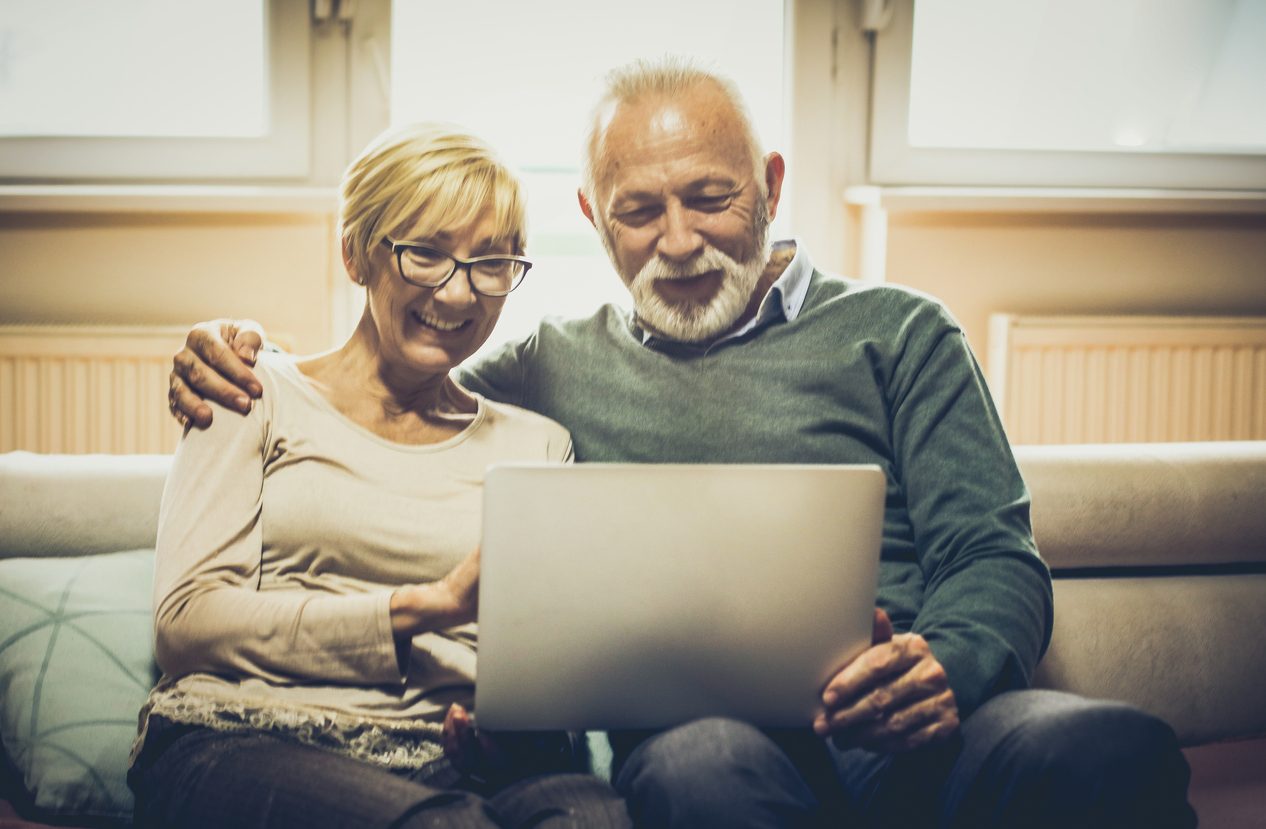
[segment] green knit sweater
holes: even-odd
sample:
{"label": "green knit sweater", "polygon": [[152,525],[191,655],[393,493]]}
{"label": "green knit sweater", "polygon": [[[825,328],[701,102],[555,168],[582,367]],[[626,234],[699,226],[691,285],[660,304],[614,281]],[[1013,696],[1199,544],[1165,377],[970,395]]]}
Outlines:
{"label": "green knit sweater", "polygon": [[470,390],[552,417],[571,431],[577,462],[874,463],[886,472],[888,483],[878,601],[898,630],[922,633],[946,671],[963,717],[999,691],[1026,686],[1048,641],[1053,617],[1049,571],[1038,555],[1029,524],[1029,498],[977,364],[955,319],[935,300],[896,286],[871,286],[814,272],[801,313],[706,350],[681,344],[642,345],[642,333],[626,311],[607,305],[586,320],[545,320],[535,333],[459,373],[458,380]]}

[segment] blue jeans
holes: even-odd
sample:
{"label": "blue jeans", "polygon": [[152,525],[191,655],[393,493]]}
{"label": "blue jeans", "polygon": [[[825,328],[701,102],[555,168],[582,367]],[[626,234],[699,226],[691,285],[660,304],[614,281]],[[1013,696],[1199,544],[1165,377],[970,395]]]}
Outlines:
{"label": "blue jeans", "polygon": [[1195,827],[1197,818],[1185,799],[1189,770],[1168,725],[1125,704],[1088,700],[1065,693],[1030,690],[999,694],[966,719],[957,738],[937,747],[898,755],[882,755],[858,749],[842,750],[806,731],[765,731],[727,719],[703,719],[648,737],[630,750],[613,734],[619,765],[614,780],[639,827],[877,827],[1018,828],[1065,827]]}
{"label": "blue jeans", "polygon": [[136,794],[135,826],[169,829],[222,829],[226,827],[269,827],[273,829],[386,829],[524,827],[547,829],[632,829],[623,800],[604,782],[589,774],[555,772],[534,774],[495,788],[471,786],[443,760],[415,773],[395,773],[371,764],[261,733],[227,734],[204,728],[153,722],[144,749],[129,774],[129,783]]}

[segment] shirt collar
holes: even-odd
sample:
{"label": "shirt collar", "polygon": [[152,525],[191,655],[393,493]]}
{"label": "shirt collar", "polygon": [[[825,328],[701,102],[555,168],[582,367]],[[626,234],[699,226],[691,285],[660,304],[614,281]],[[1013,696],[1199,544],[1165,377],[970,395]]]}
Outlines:
{"label": "shirt collar", "polygon": [[[744,335],[758,328],[777,321],[780,316],[787,321],[794,321],[800,312],[807,294],[813,270],[813,265],[801,240],[797,238],[774,241],[770,251],[780,251],[794,246],[796,251],[792,260],[764,297],[756,315],[740,328],[708,344],[705,351],[716,345]],[[640,327],[642,345],[649,345],[651,341],[664,342]]]}

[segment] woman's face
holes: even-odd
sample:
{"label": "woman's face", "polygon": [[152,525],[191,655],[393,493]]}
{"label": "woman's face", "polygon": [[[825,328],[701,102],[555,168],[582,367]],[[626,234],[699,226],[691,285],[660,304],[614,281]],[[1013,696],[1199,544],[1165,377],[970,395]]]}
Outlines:
{"label": "woman's face", "polygon": [[[379,336],[382,356],[414,369],[431,373],[446,373],[476,351],[488,338],[499,316],[506,297],[491,297],[473,292],[466,268],[459,267],[450,279],[438,288],[425,288],[408,283],[400,275],[396,259],[388,247],[381,245],[375,247],[370,259],[372,275],[367,281],[370,308]],[[467,225],[445,228],[427,235],[408,225],[399,228],[390,235],[395,241],[421,243],[461,259],[498,254],[514,254],[509,240],[495,238],[497,229],[493,213],[488,208]]]}

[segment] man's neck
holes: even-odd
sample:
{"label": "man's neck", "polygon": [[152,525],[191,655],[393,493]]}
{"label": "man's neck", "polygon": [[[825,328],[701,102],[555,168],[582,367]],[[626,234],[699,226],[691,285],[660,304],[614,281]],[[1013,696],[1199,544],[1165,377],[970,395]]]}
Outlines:
{"label": "man's neck", "polygon": [[757,316],[763,301],[772,287],[786,270],[794,258],[797,250],[796,245],[791,245],[773,251],[767,264],[751,294],[746,307],[743,312],[736,320],[733,325],[710,342],[715,342],[737,331]]}

